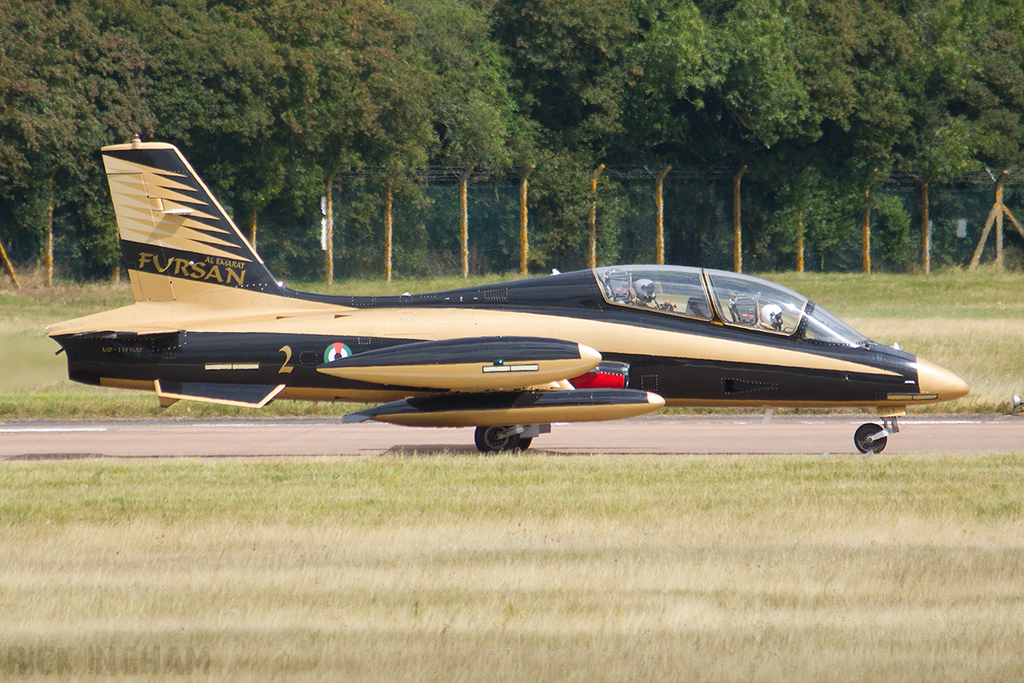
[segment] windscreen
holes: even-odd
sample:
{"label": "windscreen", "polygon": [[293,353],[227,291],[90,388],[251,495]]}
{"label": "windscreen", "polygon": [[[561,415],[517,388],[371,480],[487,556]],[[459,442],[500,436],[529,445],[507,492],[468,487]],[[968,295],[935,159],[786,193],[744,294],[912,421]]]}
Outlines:
{"label": "windscreen", "polygon": [[790,289],[762,279],[724,271],[706,270],[714,302],[723,320],[726,324],[792,336],[799,327],[808,299]]}
{"label": "windscreen", "polygon": [[608,303],[658,311],[670,314],[705,320],[712,320],[712,311],[701,277],[700,269],[674,266],[616,266],[595,269],[595,273],[603,295]]}
{"label": "windscreen", "polygon": [[804,333],[804,338],[817,342],[839,344],[854,346],[867,344],[869,339],[824,309],[811,303],[807,313],[807,323]]}
{"label": "windscreen", "polygon": [[867,343],[867,338],[802,295],[784,286],[759,278],[731,272],[707,269],[703,270],[708,286],[706,290],[701,269],[675,266],[656,266],[644,265],[603,267],[593,270],[603,296],[608,303],[709,321],[717,318],[727,325],[746,328],[772,334],[795,336],[812,342],[855,346]]}
{"label": "windscreen", "polygon": [[725,271],[706,270],[713,300],[723,321],[727,324],[787,335],[798,333],[801,338],[816,342],[854,346],[865,344],[869,339],[802,295],[781,285],[758,278]]}

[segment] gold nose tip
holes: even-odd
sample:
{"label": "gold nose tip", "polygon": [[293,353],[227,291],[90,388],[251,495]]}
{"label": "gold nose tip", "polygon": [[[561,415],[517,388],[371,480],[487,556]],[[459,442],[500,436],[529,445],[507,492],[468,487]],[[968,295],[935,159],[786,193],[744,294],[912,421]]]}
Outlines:
{"label": "gold nose tip", "polygon": [[918,375],[918,382],[921,394],[936,394],[938,401],[952,400],[968,395],[969,387],[965,381],[953,372],[918,357],[917,361]]}

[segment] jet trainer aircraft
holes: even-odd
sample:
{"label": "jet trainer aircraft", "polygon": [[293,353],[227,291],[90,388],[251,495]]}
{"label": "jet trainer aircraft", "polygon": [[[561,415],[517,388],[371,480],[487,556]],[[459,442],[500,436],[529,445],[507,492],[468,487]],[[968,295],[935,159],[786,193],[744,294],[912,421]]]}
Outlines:
{"label": "jet trainer aircraft", "polygon": [[121,247],[134,291],[134,304],[50,326],[49,333],[66,351],[70,379],[92,385],[154,391],[164,407],[182,399],[255,407],[280,399],[383,403],[343,418],[347,421],[375,420],[411,426],[476,427],[475,442],[481,451],[525,448],[553,422],[606,420],[640,415],[664,406],[853,407],[875,409],[883,425],[867,423],[853,437],[860,452],[881,452],[908,406],[955,399],[969,392],[966,383],[951,372],[901,350],[873,342],[798,293],[762,279],[711,269],[642,265],[608,267],[435,293],[397,296],[332,296],[295,292],[277,281],[176,147],[135,141],[103,148],[102,155],[115,208]]}

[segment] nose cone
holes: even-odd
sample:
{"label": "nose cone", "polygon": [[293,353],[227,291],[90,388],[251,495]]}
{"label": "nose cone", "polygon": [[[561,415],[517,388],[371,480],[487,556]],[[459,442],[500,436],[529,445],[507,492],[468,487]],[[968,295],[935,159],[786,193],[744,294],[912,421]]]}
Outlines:
{"label": "nose cone", "polygon": [[937,394],[937,401],[944,401],[953,400],[964,396],[969,392],[969,388],[965,381],[955,374],[948,370],[923,359],[917,357],[918,381],[921,394]]}

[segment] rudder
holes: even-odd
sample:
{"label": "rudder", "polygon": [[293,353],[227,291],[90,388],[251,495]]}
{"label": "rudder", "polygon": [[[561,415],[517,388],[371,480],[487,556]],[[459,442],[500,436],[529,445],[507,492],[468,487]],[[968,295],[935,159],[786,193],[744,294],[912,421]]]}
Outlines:
{"label": "rudder", "polygon": [[171,301],[195,297],[220,288],[235,288],[275,294],[281,289],[263,262],[177,148],[167,143],[143,143],[136,137],[131,144],[106,146],[101,151],[117,219],[120,245],[130,276],[136,301]]}

